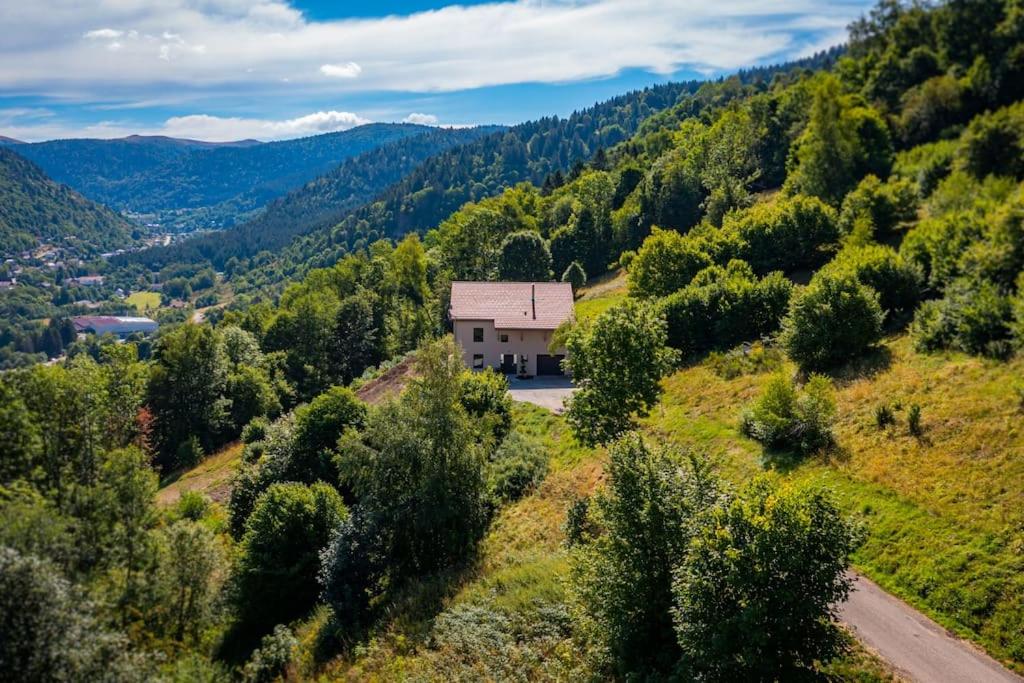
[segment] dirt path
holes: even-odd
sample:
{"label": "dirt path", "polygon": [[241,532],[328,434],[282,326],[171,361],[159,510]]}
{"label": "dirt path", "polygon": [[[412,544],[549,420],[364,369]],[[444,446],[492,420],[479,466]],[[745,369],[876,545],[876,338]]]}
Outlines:
{"label": "dirt path", "polygon": [[949,634],[945,629],[901,601],[889,594],[865,577],[858,576],[850,599],[841,609],[841,618],[849,626],[859,639],[897,669],[903,677],[923,683],[1024,683],[1024,679],[1009,671],[996,661],[971,645]]}

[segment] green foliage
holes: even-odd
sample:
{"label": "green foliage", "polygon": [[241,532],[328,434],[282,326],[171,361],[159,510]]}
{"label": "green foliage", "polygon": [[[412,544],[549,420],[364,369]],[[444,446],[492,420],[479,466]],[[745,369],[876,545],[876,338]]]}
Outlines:
{"label": "green foliage", "polygon": [[697,273],[712,264],[712,260],[694,240],[685,237],[674,230],[662,230],[653,226],[651,234],[644,242],[630,263],[628,278],[630,295],[642,297],[661,297],[670,295],[687,285]]}
{"label": "green foliage", "polygon": [[254,651],[246,663],[242,673],[243,680],[247,683],[271,683],[282,679],[299,645],[299,641],[295,636],[286,626],[279,624],[274,627],[273,632],[264,636],[261,641],[259,648]]}
{"label": "green foliage", "polygon": [[333,461],[339,440],[348,429],[361,429],[366,419],[367,408],[351,390],[343,387],[334,387],[315,398],[308,404],[297,408],[294,414],[293,448],[284,475],[289,480],[310,483],[317,481],[337,483],[337,470]]}
{"label": "green foliage", "polygon": [[499,446],[487,468],[487,487],[489,499],[497,505],[517,501],[535,488],[543,479],[547,472],[548,458],[546,451],[535,442],[514,431]]}
{"label": "green foliage", "polygon": [[667,321],[667,340],[669,345],[690,356],[712,349],[728,348],[740,342],[753,340],[770,335],[777,331],[788,306],[792,289],[791,283],[776,271],[759,280],[745,262],[734,260],[725,268],[714,266],[700,272],[691,284],[661,301],[659,306]]}
{"label": "green foliage", "polygon": [[828,264],[819,272],[839,277],[852,276],[860,283],[873,289],[879,296],[879,304],[884,312],[888,314],[898,311],[909,312],[915,307],[920,297],[923,284],[923,274],[919,265],[908,261],[889,246],[867,245],[859,247],[846,247]]}
{"label": "green foliage", "polygon": [[922,413],[922,409],[920,405],[916,403],[910,405],[907,416],[908,430],[912,436],[919,437],[923,436]]}
{"label": "green foliage", "polygon": [[0,376],[0,445],[0,484],[6,484],[30,474],[39,459],[42,446],[41,434],[22,398],[7,376]]}
{"label": "green foliage", "polygon": [[724,231],[739,236],[738,256],[749,262],[757,273],[763,274],[776,270],[790,271],[802,268],[813,268],[827,260],[828,252],[839,239],[838,219],[835,210],[816,198],[807,196],[782,197],[773,202],[758,204],[746,210],[732,214],[725,220]]}
{"label": "green foliage", "polygon": [[957,148],[957,140],[941,140],[917,146],[897,154],[893,167],[893,175],[910,180],[916,184],[920,197],[928,196],[951,171]]}
{"label": "green foliage", "polygon": [[918,200],[917,191],[910,180],[892,179],[884,183],[872,174],[862,179],[855,189],[844,197],[839,218],[839,228],[841,233],[854,241],[862,243],[871,239],[882,239],[891,235],[900,224],[912,221],[916,216]]}
{"label": "green foliage", "polygon": [[49,563],[36,557],[23,555],[10,548],[0,546],[0,623],[4,636],[0,641],[0,668],[20,681],[78,681],[87,680],[144,681],[150,678],[152,663],[130,651],[127,640],[122,634],[108,630],[94,612],[94,607]]}
{"label": "green foliage", "polygon": [[502,443],[512,426],[512,402],[508,392],[509,386],[506,378],[491,367],[479,372],[467,372],[462,379],[461,396],[460,401],[482,436],[494,444]]}
{"label": "green foliage", "polygon": [[879,303],[879,296],[875,291],[859,282],[854,276],[823,273],[814,277],[809,285],[794,296],[790,303],[789,313],[783,322],[780,340],[790,357],[804,369],[819,370],[834,367],[860,355],[881,339],[884,314]]}
{"label": "green foliage", "polygon": [[508,234],[501,243],[497,273],[499,281],[547,281],[551,279],[552,260],[550,252],[542,237],[538,233],[531,231],[522,231]]}
{"label": "green foliage", "polygon": [[101,251],[127,247],[131,244],[131,224],[108,208],[94,203],[66,186],[52,180],[36,165],[4,146],[0,146],[0,254],[11,255],[34,248],[41,242],[70,246],[84,251],[83,255],[98,255]]}
{"label": "green foliage", "polygon": [[981,354],[999,357],[1008,354],[1008,342],[1011,336],[1011,302],[996,285],[987,280],[959,279],[951,283],[944,298],[925,302],[916,312],[910,331],[916,347],[923,352],[951,348],[974,354]]}
{"label": "green foliage", "polygon": [[680,231],[686,231],[699,221],[701,204],[704,200],[704,194],[699,174],[699,169],[696,157],[683,148],[675,148],[665,153],[652,164],[639,189],[641,220],[645,225],[657,225]]}
{"label": "green foliage", "polygon": [[300,616],[313,605],[318,595],[317,578],[320,551],[327,545],[337,524],[349,514],[338,493],[327,484],[319,483],[308,486],[296,483],[279,483],[271,486],[258,498],[252,513],[246,522],[235,572],[235,606],[240,619],[255,628],[267,628]]}
{"label": "green foliage", "polygon": [[892,152],[891,144],[885,123],[874,110],[854,107],[843,94],[838,79],[830,75],[824,75],[817,78],[808,124],[792,150],[789,163],[791,170],[786,180],[785,188],[792,194],[804,194],[820,198],[832,206],[837,206],[863,175],[870,173],[884,177],[888,174]]}
{"label": "green foliage", "polygon": [[159,563],[161,578],[165,584],[163,588],[167,595],[168,612],[166,632],[178,642],[186,641],[199,642],[205,630],[216,616],[217,594],[226,563],[225,553],[217,536],[201,524],[182,520],[174,523],[160,531],[159,541],[161,552]]}
{"label": "green foliage", "polygon": [[833,427],[836,417],[836,405],[831,382],[824,376],[812,375],[803,387],[799,388],[782,374],[777,374],[768,380],[760,396],[742,417],[742,431],[748,436],[762,443],[767,450],[791,449],[801,454],[809,454],[827,447],[834,442]]}
{"label": "green foliage", "polygon": [[887,427],[895,425],[896,421],[895,415],[892,408],[887,404],[881,404],[875,407],[875,419],[876,425],[879,430],[883,430]]}
{"label": "green foliage", "polygon": [[672,589],[674,600],[673,614],[685,671],[702,680],[793,680],[813,669],[817,662],[828,662],[844,651],[845,640],[837,624],[838,607],[850,594],[852,579],[845,571],[861,539],[860,531],[844,518],[831,496],[821,491],[805,491],[790,485],[778,488],[766,479],[757,479],[737,496],[715,507],[708,522],[696,530],[689,551],[675,573]]}
{"label": "green foliage", "polygon": [[573,549],[569,589],[577,623],[583,637],[601,653],[619,677],[671,671],[681,654],[672,630],[672,571],[684,560],[690,540],[699,528],[699,519],[718,497],[717,483],[704,462],[696,457],[686,458],[646,444],[638,434],[626,434],[609,448],[608,487],[596,496],[589,508],[593,525],[602,532],[592,539],[580,538]]}
{"label": "green foliage", "polygon": [[727,352],[712,352],[707,359],[707,364],[715,374],[724,379],[729,380],[744,375],[778,371],[784,362],[785,358],[781,350],[774,346],[759,341],[752,344],[739,346]]}
{"label": "green foliage", "polygon": [[[334,607],[335,618],[345,633],[372,618],[370,606],[387,587],[397,589],[413,578],[460,565],[472,554],[485,528],[484,483],[484,458],[477,431],[461,401],[466,368],[451,337],[430,343],[417,356],[417,376],[397,399],[371,410],[363,433],[349,433],[341,444],[357,503],[355,515],[338,532],[324,558],[320,578],[326,598]],[[352,557],[355,548],[364,549]]]}
{"label": "green foliage", "polygon": [[667,337],[665,320],[651,305],[630,300],[603,313],[588,326],[574,329],[567,342],[568,357],[566,362],[579,389],[568,402],[567,419],[577,438],[587,444],[606,443],[633,426],[634,414],[644,416],[657,400],[661,392],[659,380],[671,367],[676,355],[665,346]]}
{"label": "green foliage", "polygon": [[566,268],[561,277],[561,281],[570,283],[573,289],[574,295],[577,295],[587,281],[587,275],[582,266],[578,261],[572,261]]}
{"label": "green foliage", "polygon": [[958,160],[962,167],[977,178],[983,178],[991,174],[1012,176],[1019,179],[1024,177],[1024,124],[1024,104],[1019,103],[974,118],[963,134],[958,152]]}

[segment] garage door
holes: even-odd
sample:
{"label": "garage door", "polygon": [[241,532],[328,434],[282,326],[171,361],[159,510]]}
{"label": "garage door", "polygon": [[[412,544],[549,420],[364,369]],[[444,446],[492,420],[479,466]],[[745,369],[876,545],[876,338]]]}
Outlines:
{"label": "garage door", "polygon": [[561,367],[561,362],[565,356],[563,355],[557,355],[539,354],[537,357],[537,375],[563,375],[564,373]]}

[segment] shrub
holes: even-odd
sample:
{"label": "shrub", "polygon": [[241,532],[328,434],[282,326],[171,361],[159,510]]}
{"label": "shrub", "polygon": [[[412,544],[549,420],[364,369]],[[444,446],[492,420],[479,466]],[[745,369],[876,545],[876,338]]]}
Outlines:
{"label": "shrub", "polygon": [[259,648],[252,653],[242,672],[243,680],[247,683],[272,683],[282,678],[299,644],[298,640],[292,632],[286,626],[279,624],[274,627],[273,632],[262,638]]}
{"label": "shrub", "polygon": [[261,416],[253,419],[242,429],[241,436],[241,441],[245,444],[251,444],[263,440],[266,436],[270,423],[266,417]]}
{"label": "shrub", "polygon": [[337,491],[322,482],[307,486],[296,483],[279,483],[271,486],[259,498],[245,525],[236,572],[235,601],[242,620],[256,626],[267,627],[299,617],[314,604],[318,593],[316,580],[319,568],[319,553],[328,544],[335,529],[348,513]]}
{"label": "shrub", "polygon": [[833,275],[825,273],[815,276],[809,285],[792,299],[787,317],[783,322],[781,341],[791,358],[804,369],[818,370],[836,366],[861,354],[881,339],[883,315],[877,292],[860,283],[852,275]]}
{"label": "shrub", "polygon": [[491,438],[494,444],[500,444],[505,438],[512,426],[512,402],[508,392],[509,386],[506,377],[491,368],[487,368],[480,372],[466,372],[462,379],[462,387],[461,404],[473,419],[481,434]]}
{"label": "shrub", "polygon": [[1024,105],[1019,103],[974,118],[962,136],[958,155],[959,161],[963,168],[979,179],[991,174],[1013,176],[1019,178],[1024,176]]}
{"label": "shrub", "polygon": [[205,451],[198,437],[193,435],[181,443],[178,447],[176,453],[176,462],[179,467],[190,468],[197,465],[205,459],[206,455]]}
{"label": "shrub", "polygon": [[953,140],[942,140],[917,146],[898,154],[893,167],[893,175],[916,182],[920,196],[927,197],[951,171],[958,143]]}
{"label": "shrub", "polygon": [[542,481],[547,471],[547,453],[541,446],[513,431],[501,444],[488,468],[487,483],[489,498],[497,505],[514,501],[520,499]]}
{"label": "shrub", "polygon": [[882,404],[875,407],[875,419],[876,425],[879,430],[885,429],[886,427],[894,425],[896,421],[894,413],[891,407],[887,404]]}
{"label": "shrub", "polygon": [[724,353],[718,352],[713,352],[708,356],[707,365],[720,377],[729,380],[743,375],[777,371],[781,367],[784,361],[784,356],[779,348],[761,342],[756,342],[750,345],[741,346]]}
{"label": "shrub", "polygon": [[838,219],[836,211],[817,198],[798,195],[790,198],[780,198],[771,203],[758,204],[746,210],[731,214],[725,219],[724,230],[737,234],[741,242],[739,257],[749,262],[756,273],[763,274],[775,270],[787,271],[816,267],[828,259],[828,251],[839,239]]}
{"label": "shrub", "polygon": [[[589,517],[590,499],[585,496],[573,499],[566,511],[566,521],[564,525],[565,539],[565,545],[570,548],[593,539],[596,530]],[[1021,404],[1024,405],[1024,397]]]}
{"label": "shrub", "polygon": [[900,254],[905,260],[917,264],[931,287],[941,290],[951,281],[960,274],[960,259],[970,245],[982,237],[985,227],[983,217],[976,212],[959,211],[937,218],[922,221],[906,235],[900,247]]}
{"label": "shrub", "polygon": [[566,363],[580,389],[569,399],[566,418],[575,436],[588,445],[606,443],[634,426],[634,415],[645,415],[656,402],[662,391],[660,380],[671,368],[676,358],[675,352],[666,347],[666,329],[664,317],[652,306],[635,300],[629,300],[602,313],[590,325],[574,327],[566,343],[569,353]]}
{"label": "shrub", "polygon": [[174,515],[180,519],[188,519],[194,521],[199,521],[210,511],[212,503],[210,499],[196,491],[184,491],[174,507]]}
{"label": "shrub", "polygon": [[711,259],[694,240],[688,238],[673,230],[662,230],[652,227],[652,233],[644,242],[631,262],[628,277],[630,295],[644,297],[661,297],[666,296],[680,289],[689,283],[698,272],[712,264]]}
{"label": "shrub", "polygon": [[[840,231],[843,235],[852,236],[861,241],[865,238],[880,238],[890,234],[902,223],[913,220],[916,215],[918,198],[914,187],[909,180],[894,179],[884,183],[872,174],[862,179],[857,187],[844,198],[838,221]],[[855,228],[862,219],[870,229],[868,234],[855,234]]]}
{"label": "shrub", "polygon": [[572,261],[566,268],[561,277],[561,281],[571,283],[574,295],[578,295],[579,291],[584,287],[587,281],[587,276],[581,264],[577,261]]}
{"label": "shrub", "polygon": [[366,417],[366,407],[350,388],[333,387],[312,400],[309,404],[295,409],[293,447],[286,475],[289,480],[310,483],[317,481],[337,482],[338,476],[333,460],[338,441],[347,429],[358,429],[364,424]]}
{"label": "shrub", "polygon": [[905,259],[890,247],[876,245],[843,248],[836,258],[821,270],[826,273],[836,275],[853,275],[860,283],[869,287],[878,293],[880,306],[884,312],[911,311],[915,307],[920,297],[923,280],[923,274],[920,266]]}
{"label": "shrub", "polygon": [[689,553],[676,572],[672,588],[676,634],[683,656],[681,670],[694,680],[741,681],[804,680],[817,662],[827,662],[842,652],[845,640],[837,624],[838,608],[848,597],[854,579],[845,571],[862,537],[861,530],[845,519],[832,497],[824,492],[790,485],[778,488],[764,478],[758,478],[739,495],[715,507],[710,520],[696,529]]}
{"label": "shrub", "polygon": [[742,419],[742,431],[748,436],[760,442],[768,449],[792,449],[801,454],[808,454],[831,445],[834,439],[832,430],[836,415],[836,407],[831,382],[821,375],[812,375],[804,387],[799,389],[782,374],[770,378],[762,393],[750,409],[745,412]]}
{"label": "shrub", "polygon": [[1011,331],[1011,300],[1002,294],[994,284],[986,280],[975,280],[959,279],[950,285],[943,299],[926,302],[918,310],[911,326],[911,335],[918,350],[927,351],[942,349],[956,349],[969,353],[999,357],[1007,354]]}
{"label": "shrub", "polygon": [[915,403],[908,408],[908,414],[907,418],[908,422],[908,430],[910,434],[916,437],[920,437],[923,433],[922,416],[922,410],[920,405]]}
{"label": "shrub", "polygon": [[690,285],[661,301],[659,305],[666,319],[668,332],[668,343],[688,356],[717,348],[728,348],[740,342],[764,337],[777,331],[788,306],[792,287],[791,283],[779,273],[773,273],[759,280],[754,276],[748,264],[734,259],[726,268],[715,266],[701,271]]}

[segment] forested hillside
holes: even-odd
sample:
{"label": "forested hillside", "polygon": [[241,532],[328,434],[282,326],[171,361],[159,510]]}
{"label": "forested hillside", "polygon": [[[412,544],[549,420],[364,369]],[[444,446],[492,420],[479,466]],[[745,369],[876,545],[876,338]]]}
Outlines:
{"label": "forested hillside", "polygon": [[17,146],[19,153],[36,162],[56,179],[69,185],[90,198],[118,209],[141,213],[218,207],[214,214],[220,219],[251,211],[320,175],[348,159],[387,143],[428,132],[430,128],[409,124],[369,124],[345,131],[271,143],[220,145],[162,138],[110,140],[61,140]]}
{"label": "forested hillside", "polygon": [[[652,88],[572,116],[526,124],[438,154],[334,226],[301,236],[276,260],[230,275],[235,290],[284,289],[270,301],[240,297],[196,323],[167,324],[152,343],[81,343],[65,362],[0,375],[0,431],[7,435],[0,472],[0,605],[17,618],[0,652],[35,679],[196,680],[891,680],[894,674],[835,624],[852,565],[1015,670],[1024,670],[1022,449],[1024,314],[1024,16],[1015,0],[956,0],[929,6],[885,2],[851,27],[847,50],[804,64],[711,82]],[[502,375],[467,371],[447,330],[447,296],[454,279],[563,279],[579,293],[576,320],[555,332],[577,387],[563,416],[512,403]],[[163,509],[154,504],[159,472],[165,487],[214,453],[220,463],[239,453],[225,504],[191,492]],[[402,361],[404,390],[365,403],[357,391]]]}
{"label": "forested hillside", "polygon": [[114,262],[141,263],[153,271],[175,262],[197,263],[207,260],[218,269],[232,272],[248,270],[250,258],[269,259],[270,255],[259,252],[274,252],[287,245],[297,236],[334,224],[347,212],[369,201],[386,188],[402,179],[425,160],[446,150],[494,133],[500,129],[493,127],[475,127],[463,129],[436,129],[385,144],[347,160],[337,167],[273,202],[256,218],[224,231],[208,234],[165,248],[155,248],[126,256]]}
{"label": "forested hillside", "polygon": [[81,254],[91,254],[126,246],[131,243],[132,226],[114,212],[87,199],[71,189],[47,177],[42,170],[10,149],[0,147],[0,253],[9,256],[25,250],[33,249],[43,243],[72,246]]}

